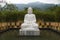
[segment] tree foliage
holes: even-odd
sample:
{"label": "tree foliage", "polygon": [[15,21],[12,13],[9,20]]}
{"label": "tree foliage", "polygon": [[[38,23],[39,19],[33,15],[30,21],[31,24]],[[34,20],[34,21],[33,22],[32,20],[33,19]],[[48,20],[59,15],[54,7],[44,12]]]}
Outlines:
{"label": "tree foliage", "polygon": [[[8,5],[3,8],[5,10],[0,11],[0,22],[9,21],[9,22],[13,21],[24,20],[24,16],[27,12],[27,8],[24,9],[26,10],[19,11],[17,7],[15,5],[11,4],[6,4]],[[56,4],[56,6],[48,8],[49,9],[44,10],[40,10],[33,8],[33,12],[36,16],[37,20],[39,19],[45,21],[55,21],[60,22],[60,6],[57,6]]]}

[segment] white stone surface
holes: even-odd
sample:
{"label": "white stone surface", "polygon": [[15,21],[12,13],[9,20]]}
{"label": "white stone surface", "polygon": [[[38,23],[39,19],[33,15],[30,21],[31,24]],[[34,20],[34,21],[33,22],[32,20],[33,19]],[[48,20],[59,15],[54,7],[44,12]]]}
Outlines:
{"label": "white stone surface", "polygon": [[28,9],[28,14],[26,14],[24,19],[24,23],[22,23],[21,28],[19,31],[19,34],[22,35],[40,35],[40,30],[38,28],[38,24],[36,23],[36,19],[35,14],[31,14],[34,12],[32,12],[32,8],[30,6]]}
{"label": "white stone surface", "polygon": [[19,34],[23,36],[25,35],[26,36],[39,36],[40,35],[39,31],[40,32],[39,30],[20,30],[20,33]]}

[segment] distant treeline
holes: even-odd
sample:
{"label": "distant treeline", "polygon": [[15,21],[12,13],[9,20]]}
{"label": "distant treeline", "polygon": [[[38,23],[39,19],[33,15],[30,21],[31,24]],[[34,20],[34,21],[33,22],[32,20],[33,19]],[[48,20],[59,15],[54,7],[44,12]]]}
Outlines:
{"label": "distant treeline", "polygon": [[[26,10],[19,11],[17,7],[15,5],[11,4],[8,4],[2,8],[0,6],[0,22],[6,22],[10,21],[8,22],[13,21],[23,20],[24,18],[24,16],[27,12],[27,8],[24,9]],[[60,6],[56,6],[58,5],[51,7],[45,10],[40,10],[33,8],[33,12],[36,16],[37,20],[39,19],[45,21],[53,21],[60,22]]]}

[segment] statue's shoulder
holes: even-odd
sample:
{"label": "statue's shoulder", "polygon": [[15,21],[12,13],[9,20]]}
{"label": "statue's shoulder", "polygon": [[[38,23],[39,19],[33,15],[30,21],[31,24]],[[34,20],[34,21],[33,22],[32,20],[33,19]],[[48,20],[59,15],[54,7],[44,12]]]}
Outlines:
{"label": "statue's shoulder", "polygon": [[35,16],[35,14],[31,14],[34,16]]}
{"label": "statue's shoulder", "polygon": [[28,14],[25,14],[25,16],[28,16]]}
{"label": "statue's shoulder", "polygon": [[[29,14],[25,14],[25,16],[29,16]],[[35,14],[32,14],[30,15],[35,16]]]}
{"label": "statue's shoulder", "polygon": [[35,15],[34,13],[33,15]]}
{"label": "statue's shoulder", "polygon": [[27,15],[29,14],[24,14]]}

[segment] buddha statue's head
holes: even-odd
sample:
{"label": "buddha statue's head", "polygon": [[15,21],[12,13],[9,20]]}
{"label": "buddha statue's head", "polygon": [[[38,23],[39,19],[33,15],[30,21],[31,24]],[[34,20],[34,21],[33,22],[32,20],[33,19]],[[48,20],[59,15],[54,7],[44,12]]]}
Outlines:
{"label": "buddha statue's head", "polygon": [[32,14],[33,12],[32,8],[30,6],[28,9],[28,14]]}

